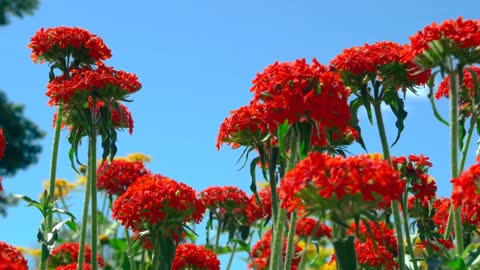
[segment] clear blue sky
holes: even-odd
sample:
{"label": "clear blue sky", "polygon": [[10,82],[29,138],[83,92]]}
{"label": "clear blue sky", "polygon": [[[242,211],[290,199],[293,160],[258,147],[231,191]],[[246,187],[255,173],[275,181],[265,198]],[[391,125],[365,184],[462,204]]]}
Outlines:
{"label": "clear blue sky", "polygon": [[[0,28],[1,44],[0,86],[12,101],[26,104],[26,115],[48,133],[42,142],[43,148],[40,162],[12,178],[4,178],[4,187],[8,193],[23,194],[37,198],[42,190],[42,182],[49,177],[49,165],[51,153],[53,109],[47,106],[46,87],[48,80],[48,66],[32,63],[27,45],[37,29],[64,25],[83,27],[102,37],[112,50],[114,56],[106,63],[117,68],[136,73],[143,84],[142,90],[133,96],[134,102],[129,105],[135,119],[135,129],[132,137],[125,131],[119,138],[119,156],[134,152],[143,152],[155,158],[149,167],[154,171],[184,182],[200,190],[212,185],[237,185],[247,190],[250,182],[247,170],[238,172],[236,162],[242,150],[233,151],[225,147],[220,151],[215,150],[215,142],[219,126],[230,111],[248,103],[251,99],[250,86],[255,75],[273,62],[317,57],[319,61],[326,64],[345,48],[386,40],[407,44],[408,37],[435,21],[440,22],[449,18],[477,18],[480,2],[472,0],[458,1],[429,0],[417,1],[284,1],[111,1],[85,1],[43,0],[40,8],[33,16],[15,20],[8,26]],[[404,134],[392,151],[396,155],[420,153],[430,156],[434,164],[432,174],[438,181],[441,195],[449,195],[450,189],[448,163],[449,159],[448,130],[434,119],[430,106],[425,97],[407,97],[406,105],[409,113]],[[35,245],[35,236],[41,217],[34,208],[25,208],[22,202],[18,207],[9,209],[7,219],[0,218],[0,239],[15,245]],[[58,177],[75,180],[75,174],[70,168],[67,155],[66,132],[63,132]],[[381,152],[378,136],[363,117],[361,123],[370,152]],[[77,207],[83,203],[79,194],[70,202]],[[394,119],[392,115],[386,115],[386,122],[393,128]],[[361,153],[360,148],[354,146],[351,151]],[[391,141],[396,133],[390,132]],[[443,102],[442,111],[446,109]]]}

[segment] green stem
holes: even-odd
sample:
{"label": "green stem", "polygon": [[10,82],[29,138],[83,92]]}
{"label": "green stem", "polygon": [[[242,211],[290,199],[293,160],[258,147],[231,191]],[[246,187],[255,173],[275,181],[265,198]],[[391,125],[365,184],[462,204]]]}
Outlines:
{"label": "green stem", "polygon": [[[97,195],[97,182],[96,155],[97,137],[97,133],[94,121],[93,123],[91,136],[90,134],[89,139],[89,143],[91,151],[90,151],[88,160],[89,164],[89,168],[91,185],[91,199],[92,223],[91,234],[92,240],[91,244],[92,252],[92,270],[98,270],[98,259],[97,255],[98,243],[98,218]],[[92,115],[96,115],[93,112]]]}
{"label": "green stem", "polygon": [[284,269],[282,266],[283,259],[282,261],[283,237],[283,233],[284,225],[286,218],[286,210],[280,209],[278,218],[275,223],[275,227],[273,231],[273,235],[272,250],[270,261],[270,270],[275,270]]}
{"label": "green stem", "polygon": [[406,235],[405,235],[407,243],[408,252],[411,259],[412,265],[413,263],[414,270],[418,270],[418,266],[416,261],[414,260],[415,256],[413,246],[409,232],[410,231],[408,221],[409,220],[408,215],[408,204],[407,193],[404,193],[402,197],[403,211],[402,210],[403,218],[403,224]]}
{"label": "green stem", "polygon": [[[402,226],[400,215],[399,205],[397,201],[392,201],[392,212],[394,220],[394,224],[396,232],[399,252],[398,256],[399,258],[399,265],[401,270],[406,269],[405,258],[405,252],[403,235]],[[384,123],[381,110],[381,99],[375,101],[373,105],[379,133],[382,147],[383,151],[384,159],[388,161],[391,166],[392,164],[389,146]]]}
{"label": "green stem", "polygon": [[[135,262],[134,257],[133,255],[126,254],[129,260],[130,265],[130,269],[132,270],[136,270],[136,266]],[[128,244],[131,245],[132,243],[131,238],[129,232],[127,228],[125,228],[125,236]],[[144,248],[143,250],[145,250]]]}
{"label": "green stem", "polygon": [[[279,206],[277,190],[276,168],[278,155],[278,149],[277,152],[273,147],[271,150],[271,154],[269,158],[269,165],[268,163],[269,169],[269,179],[272,198],[272,207],[273,223],[275,224],[279,214]],[[274,154],[275,150],[277,153],[276,155]]]}
{"label": "green stem", "polygon": [[222,223],[220,219],[217,219],[218,222],[217,227],[217,231],[215,239],[214,252],[218,252],[219,245],[220,239],[222,228]]}
{"label": "green stem", "polygon": [[[80,241],[80,245],[78,261],[78,265],[77,269],[79,270],[83,270],[84,261],[85,257],[85,251],[86,237],[87,231],[88,217],[88,213],[90,202],[91,177],[91,173],[89,172],[87,176],[87,179],[85,193],[84,205],[83,212],[81,230]],[[92,151],[89,144],[89,156],[91,152]],[[90,164],[88,164],[88,170],[91,170]]]}
{"label": "green stem", "polygon": [[236,252],[236,250],[238,242],[236,240],[233,245],[231,254],[230,255],[226,270],[230,270],[232,263],[233,263],[234,255]]}
{"label": "green stem", "polygon": [[295,250],[294,245],[295,229],[297,221],[297,213],[295,210],[292,214],[290,221],[290,225],[287,240],[288,238],[286,255],[284,264],[285,268],[283,269],[290,269],[291,267],[292,262],[293,254]]}
{"label": "green stem", "polygon": [[474,132],[476,123],[477,113],[474,113],[472,116],[472,120],[470,123],[469,129],[467,134],[466,141],[462,150],[462,154],[461,161],[459,169],[459,172],[462,172],[464,169],[466,162],[466,160],[468,156],[468,152],[472,137],[472,136]]}
{"label": "green stem", "polygon": [[[456,178],[459,174],[458,167],[458,147],[459,143],[458,132],[458,120],[459,116],[458,95],[458,86],[457,77],[459,72],[464,72],[461,69],[452,71],[450,75],[450,114],[450,132],[451,140],[450,144],[451,148],[451,173],[452,179]],[[458,256],[463,253],[463,232],[461,216],[461,206],[454,210],[454,225]]]}

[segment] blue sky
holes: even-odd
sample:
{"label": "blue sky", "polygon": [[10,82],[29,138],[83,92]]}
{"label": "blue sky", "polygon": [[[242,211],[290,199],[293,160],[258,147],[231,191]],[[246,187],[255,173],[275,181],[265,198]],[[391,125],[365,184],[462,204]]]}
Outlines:
{"label": "blue sky", "polygon": [[[49,167],[53,131],[51,127],[54,109],[47,106],[46,87],[48,80],[48,66],[32,63],[27,45],[37,29],[64,25],[83,27],[102,37],[112,50],[114,56],[106,64],[137,74],[144,87],[132,97],[135,101],[129,105],[135,119],[135,128],[133,136],[124,131],[118,140],[119,156],[134,152],[143,152],[155,158],[149,167],[154,171],[184,182],[200,190],[212,185],[236,185],[248,190],[250,180],[247,170],[238,171],[240,165],[235,164],[242,150],[233,151],[225,147],[219,152],[215,147],[216,137],[220,124],[230,111],[248,103],[252,96],[249,90],[255,74],[276,61],[291,61],[301,57],[310,60],[314,57],[326,64],[345,48],[387,40],[407,44],[408,37],[435,21],[440,22],[449,18],[477,18],[480,2],[471,0],[459,1],[428,0],[420,1],[296,1],[288,0],[266,1],[99,1],[87,0],[76,2],[57,0],[44,0],[34,16],[14,20],[9,26],[0,28],[1,44],[0,86],[12,101],[26,104],[25,114],[47,132],[46,138],[42,140],[43,150],[39,163],[3,181],[6,192],[37,197],[42,190],[42,182],[49,177]],[[436,121],[426,97],[407,96],[406,106],[409,113],[404,134],[392,151],[393,155],[422,154],[430,156],[435,166],[431,172],[438,181],[441,195],[450,194],[448,129]],[[35,245],[35,236],[41,217],[33,208],[25,208],[22,203],[17,207],[9,209],[7,219],[0,218],[0,239],[15,245]],[[69,166],[66,140],[67,132],[63,132],[58,177],[74,180],[76,176]],[[375,129],[371,128],[363,116],[362,126],[370,152],[380,152],[380,143]],[[74,193],[72,205],[78,208],[82,203],[82,196]],[[394,124],[393,115],[387,115],[385,121],[391,129]],[[351,152],[360,153],[360,147],[351,147]],[[390,141],[395,137],[395,131],[390,129]],[[446,102],[439,106],[445,114]]]}

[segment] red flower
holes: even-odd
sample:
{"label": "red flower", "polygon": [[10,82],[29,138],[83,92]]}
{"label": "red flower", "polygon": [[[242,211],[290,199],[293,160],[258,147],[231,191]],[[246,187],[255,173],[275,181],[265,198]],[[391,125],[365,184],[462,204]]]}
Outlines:
{"label": "red flower", "polygon": [[[266,187],[259,191],[258,195],[262,204],[260,205],[254,193],[251,195],[249,204],[246,206],[245,211],[247,217],[250,223],[253,223],[261,219],[266,218],[270,218],[272,215],[272,195],[270,187]],[[263,204],[263,209],[262,207]]]}
{"label": "red flower", "polygon": [[114,219],[118,220],[122,224],[128,228],[138,231],[144,231],[146,223],[149,226],[159,226],[177,231],[179,223],[185,223],[191,221],[200,222],[206,209],[204,204],[198,200],[194,189],[184,184],[164,176],[158,175],[146,175],[140,177],[114,202],[112,210]]}
{"label": "red flower", "polygon": [[[450,210],[452,201],[450,198],[439,198],[435,200],[433,207],[435,213],[432,219],[435,224],[438,228],[439,233],[444,234],[446,230],[448,219],[450,214]],[[472,215],[471,208],[467,207],[462,207],[461,215],[462,217],[462,222],[464,227],[464,231],[467,231],[468,228],[476,228],[476,226],[470,226],[473,225],[480,225],[480,223],[477,216]]]}
{"label": "red flower", "polygon": [[220,262],[217,256],[213,251],[206,248],[202,246],[198,246],[194,244],[182,244],[177,247],[175,258],[173,264],[173,270],[199,269],[200,270],[220,270]]}
{"label": "red flower", "polygon": [[53,62],[63,59],[67,56],[71,55],[77,58],[87,59],[90,58],[88,62],[96,63],[96,61],[109,59],[111,56],[111,51],[100,37],[97,36],[84,29],[76,27],[68,27],[62,26],[47,29],[41,28],[31,39],[31,43],[27,46],[32,49],[32,59],[36,62],[50,61]]}
{"label": "red flower", "polygon": [[[55,268],[55,270],[77,270],[78,266],[78,264],[76,263],[72,263],[67,265],[62,265]],[[92,266],[90,264],[86,263],[84,263],[83,268],[85,270],[92,270]]]}
{"label": "red flower", "polygon": [[315,59],[310,66],[304,58],[293,62],[274,63],[268,67],[254,79],[251,91],[255,94],[252,103],[265,105],[266,120],[270,132],[274,135],[278,127],[287,120],[291,124],[311,120],[317,123],[316,128],[313,133],[320,137],[315,140],[322,146],[326,145],[326,135],[328,131],[341,136],[345,134],[349,126],[350,112],[347,101],[351,91],[343,85],[339,74],[329,71]]}
{"label": "red flower", "polygon": [[137,161],[133,162],[121,159],[114,159],[111,163],[107,161],[100,166],[97,171],[98,177],[97,187],[101,189],[105,189],[108,194],[113,195],[120,195],[124,193],[130,185],[136,181],[140,176],[151,174],[151,171],[146,168],[143,162]]}
{"label": "red flower", "polygon": [[[469,108],[471,103],[474,98],[475,92],[474,88],[475,86],[474,79],[471,72],[475,72],[480,77],[480,67],[476,66],[471,66],[464,69],[463,74],[463,82],[460,82],[461,86],[463,86],[460,90],[460,99],[459,103],[461,104],[461,109],[466,109],[473,110],[473,108]],[[442,82],[439,86],[435,96],[438,100],[443,97],[449,97],[450,93],[450,74]]]}
{"label": "red flower", "polygon": [[200,192],[199,196],[207,208],[215,212],[220,209],[222,213],[228,212],[229,213],[239,213],[246,207],[249,202],[249,198],[245,192],[237,187],[231,186],[223,186],[221,187],[210,187]]}
{"label": "red flower", "polygon": [[141,88],[141,84],[135,74],[115,70],[102,64],[96,69],[92,69],[88,67],[71,71],[73,76],[67,77],[66,75],[57,77],[47,85],[48,90],[46,95],[51,98],[48,105],[57,106],[61,103],[70,104],[76,103],[82,107],[91,100],[91,96],[95,95],[99,101],[109,101],[113,98],[115,100],[122,100],[128,95],[137,91]]}
{"label": "red flower", "polygon": [[119,102],[117,102],[117,106],[115,106],[112,110],[112,121],[115,127],[122,128],[127,128],[129,129],[129,133],[132,134],[133,132],[134,122],[133,117],[131,113],[127,107]]}
{"label": "red flower", "polygon": [[21,252],[14,247],[4,242],[0,241],[0,270],[27,270],[28,268],[27,261],[24,257]]}
{"label": "red flower", "polygon": [[[48,263],[50,267],[55,267],[62,266],[72,264],[77,262],[79,254],[80,245],[78,242],[64,243],[56,247],[51,253],[48,259]],[[91,263],[92,259],[92,252],[90,246],[86,245],[85,250],[85,262]],[[104,266],[104,262],[102,257],[98,254],[97,259],[98,257],[98,264],[102,267]],[[69,269],[71,268],[66,268]]]}
{"label": "red flower", "polygon": [[297,224],[295,228],[295,234],[298,236],[306,238],[311,237],[314,239],[318,239],[322,237],[326,237],[331,238],[332,236],[332,229],[328,226],[325,224],[321,223],[317,220],[313,218],[309,217],[305,217],[298,220]]}
{"label": "red flower", "polygon": [[464,212],[468,218],[468,222],[472,224],[480,225],[480,195],[478,191],[480,188],[480,163],[477,163],[465,171],[458,177],[450,181],[453,183],[452,201],[456,208],[462,207],[462,217]]}
{"label": "red flower", "polygon": [[[248,266],[249,269],[261,270],[265,270],[269,269],[270,260],[272,249],[272,231],[270,230],[263,235],[263,238],[258,241],[253,247],[251,253],[251,261]],[[300,262],[300,256],[293,255],[292,261],[291,270],[297,270]],[[295,252],[297,254],[303,250],[295,243]],[[284,242],[283,249],[283,257],[285,257],[286,253],[287,242]]]}
{"label": "red flower", "polygon": [[391,270],[398,269],[398,265],[395,258],[392,254],[385,246],[376,244],[372,241],[365,242],[355,242],[355,248],[357,255],[359,264],[364,267],[361,269],[382,269]]}
{"label": "red flower", "polygon": [[370,74],[370,79],[377,79],[378,76],[396,88],[424,84],[429,80],[430,72],[417,73],[418,67],[412,61],[405,64],[401,63],[401,52],[407,48],[395,42],[385,41],[382,42],[378,42],[372,45],[368,44],[343,50],[343,52],[334,58],[331,63],[339,71],[353,75],[356,79],[354,81],[346,80],[347,85],[353,83],[356,88],[359,88],[358,82],[363,83],[364,76]]}
{"label": "red flower", "polygon": [[439,239],[431,240],[424,240],[418,243],[416,243],[416,247],[420,249],[424,249],[428,247],[428,248],[432,249],[437,252],[441,252],[443,251],[441,247],[439,246],[442,246],[447,249],[447,250],[452,249],[455,247],[451,239],[437,238]]}
{"label": "red flower", "polygon": [[406,51],[403,57],[403,61],[412,61],[415,57],[424,53],[424,51],[431,49],[430,42],[443,39],[453,40],[457,47],[464,49],[473,48],[480,45],[480,21],[476,20],[464,20],[461,16],[456,20],[446,20],[440,25],[434,23],[426,27],[421,31],[410,37],[411,42],[411,46],[410,50]]}
{"label": "red flower", "polygon": [[[343,213],[349,213],[349,210],[356,211],[365,208],[377,207],[383,205],[387,205],[393,200],[400,200],[402,192],[405,188],[405,182],[401,180],[398,173],[384,160],[377,156],[373,157],[362,155],[345,158],[340,156],[334,157],[324,154],[314,152],[297,164],[295,168],[288,172],[282,181],[279,191],[280,195],[284,200],[282,206],[289,209],[329,209],[333,206],[341,208]],[[351,209],[346,209],[351,205],[356,205]]]}

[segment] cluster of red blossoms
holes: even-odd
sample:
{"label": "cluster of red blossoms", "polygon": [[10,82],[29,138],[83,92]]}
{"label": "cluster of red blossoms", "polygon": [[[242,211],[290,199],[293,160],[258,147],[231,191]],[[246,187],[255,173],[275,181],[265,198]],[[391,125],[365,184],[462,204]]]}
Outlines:
{"label": "cluster of red blossoms", "polygon": [[172,269],[175,270],[193,269],[210,270],[220,270],[220,262],[216,254],[211,250],[207,249],[204,247],[193,244],[182,244],[177,247],[175,259],[174,260]]}
{"label": "cluster of red blossoms", "polygon": [[27,262],[21,252],[12,246],[4,242],[0,241],[0,270],[27,270],[28,268]]}
{"label": "cluster of red blossoms", "polygon": [[100,37],[91,33],[84,29],[76,27],[57,27],[46,29],[42,28],[32,37],[31,42],[28,47],[32,49],[32,58],[35,62],[40,61],[46,61],[53,62],[59,59],[64,59],[66,55],[71,53],[75,56],[79,57],[88,58],[93,61],[106,60],[111,57],[111,51]]}
{"label": "cluster of red blossoms", "polygon": [[237,187],[231,186],[213,186],[201,191],[199,195],[205,206],[210,210],[216,213],[216,212],[220,211],[221,214],[229,213],[236,214],[242,212],[245,207],[249,204],[249,199],[246,193],[242,190]]}
{"label": "cluster of red blossoms", "polygon": [[[356,210],[390,204],[392,200],[400,200],[402,192],[405,188],[405,182],[401,180],[398,173],[387,162],[377,155],[373,157],[365,155],[354,156],[345,158],[340,156],[333,157],[327,154],[311,153],[307,158],[298,163],[296,167],[287,173],[282,181],[280,188],[280,195],[284,200],[282,206],[288,209],[300,209],[313,208],[326,210],[332,207],[342,207],[344,202],[346,207],[354,205]],[[304,201],[313,196],[317,199],[310,202]],[[309,196],[303,196],[307,192]]]}
{"label": "cluster of red blossoms", "polygon": [[249,146],[256,143],[247,136],[258,133],[269,134],[275,134],[279,126],[287,121],[291,124],[302,122],[312,121],[316,122],[312,144],[323,146],[328,145],[327,134],[332,133],[334,138],[341,138],[349,131],[350,111],[347,103],[350,92],[343,84],[338,73],[329,71],[327,67],[320,64],[314,59],[313,64],[309,64],[304,58],[293,62],[275,63],[269,66],[253,80],[253,85],[251,89],[255,96],[249,105],[232,112],[231,117],[226,119],[221,126],[217,142],[217,148],[223,143],[234,143],[234,146],[243,145]]}
{"label": "cluster of red blossoms", "polygon": [[351,231],[357,235],[357,239],[355,242],[355,248],[357,255],[359,264],[369,269],[383,269],[392,270],[398,268],[398,263],[394,260],[398,253],[398,247],[395,234],[395,230],[389,228],[384,222],[380,221],[378,222],[368,221],[368,225],[363,222],[358,226],[352,225]]}
{"label": "cluster of red blossoms", "polygon": [[430,42],[445,39],[454,41],[459,48],[465,49],[474,48],[480,45],[480,20],[464,20],[461,16],[456,20],[446,20],[440,26],[436,23],[426,27],[421,31],[410,37],[411,43],[411,49],[404,52],[403,61],[405,62],[414,60],[416,56],[422,55],[424,51],[431,49]]}
{"label": "cluster of red blossoms", "polygon": [[306,238],[310,237],[314,240],[317,240],[323,237],[332,238],[332,230],[327,224],[321,223],[317,220],[313,218],[309,217],[305,217],[298,220],[295,229],[295,234],[300,237]]}
{"label": "cluster of red blossoms", "polygon": [[[55,270],[77,270],[78,268],[78,264],[76,263],[72,263],[67,265],[62,265],[55,268]],[[90,264],[86,263],[83,266],[83,270],[92,270],[92,266]]]}
{"label": "cluster of red blossoms", "polygon": [[[269,269],[271,253],[272,251],[272,238],[273,238],[271,229],[270,231],[265,232],[263,236],[253,247],[251,253],[251,261],[248,266],[249,269],[261,270],[265,270]],[[294,255],[292,259],[292,264],[290,270],[297,270],[300,263],[300,256],[296,256]],[[302,250],[302,249],[298,244],[294,243],[295,254],[299,254]],[[287,242],[285,240],[283,247],[283,257],[285,257],[286,253]]]}
{"label": "cluster of red blossoms", "polygon": [[174,227],[176,230],[179,223],[184,224],[191,221],[200,222],[206,209],[205,205],[201,201],[197,199],[197,195],[194,189],[184,184],[164,176],[158,175],[145,175],[140,177],[114,202],[112,210],[112,216],[127,228],[131,228],[135,231],[143,231],[150,228],[145,228],[145,224],[149,224],[153,228],[158,225],[168,228]]}
{"label": "cluster of red blossoms", "polygon": [[[471,108],[471,104],[474,99],[475,95],[475,80],[473,76],[472,77],[472,72],[477,74],[477,76],[480,76],[480,67],[476,66],[471,66],[464,69],[463,75],[463,82],[459,82],[462,87],[460,89],[459,101],[461,110],[467,110],[470,114],[474,108]],[[435,96],[438,100],[443,97],[450,97],[450,74],[442,82],[439,86]]]}
{"label": "cluster of red blossoms", "polygon": [[[60,245],[55,248],[51,253],[48,259],[48,263],[49,267],[56,269],[73,269],[73,264],[76,264],[80,251],[80,244],[76,242],[68,242]],[[92,252],[90,246],[86,245],[85,248],[85,261],[88,265],[92,260]],[[104,267],[104,262],[103,258],[99,255],[97,255],[99,267]]]}
{"label": "cluster of red blossoms", "polygon": [[471,224],[480,224],[480,216],[477,214],[480,213],[480,196],[479,192],[480,188],[480,163],[477,163],[465,171],[458,177],[450,181],[453,183],[453,190],[451,198],[453,203],[456,208],[461,207],[463,212],[468,216]]}
{"label": "cluster of red blossoms", "polygon": [[[393,86],[400,87],[404,86],[407,87],[413,84],[425,84],[428,80],[430,76],[430,71],[418,72],[419,68],[412,60],[404,64],[401,61],[401,55],[403,51],[408,49],[407,45],[401,45],[397,43],[388,41],[378,42],[372,45],[368,44],[343,50],[343,52],[334,58],[331,63],[336,69],[342,72],[347,72],[356,76],[362,81],[367,73],[373,74],[370,79],[377,79],[377,76],[383,80],[388,79]],[[350,82],[348,76],[344,76],[348,85]],[[399,65],[397,67],[391,66],[393,64]],[[394,69],[385,68],[389,66]],[[405,77],[401,78],[403,74]]]}
{"label": "cluster of red blossoms", "polygon": [[134,183],[138,178],[142,176],[151,174],[151,171],[145,167],[144,163],[140,161],[130,161],[122,159],[116,159],[111,162],[104,162],[97,170],[98,179],[97,184],[98,188],[105,189],[108,194],[118,196],[124,193],[130,185]]}

